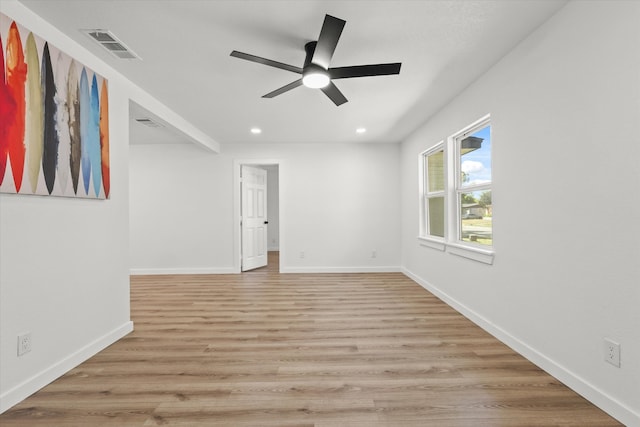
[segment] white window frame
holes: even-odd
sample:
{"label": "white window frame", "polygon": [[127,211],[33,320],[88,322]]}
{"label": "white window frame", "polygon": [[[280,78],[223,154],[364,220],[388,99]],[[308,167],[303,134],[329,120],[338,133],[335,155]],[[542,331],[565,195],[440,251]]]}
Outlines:
{"label": "white window frame", "polygon": [[[427,238],[427,244],[437,249],[444,250],[448,232],[447,221],[447,162],[447,157],[445,141],[441,141],[429,149],[421,153],[419,166],[421,179],[420,182],[420,214],[421,218],[420,225],[420,236]],[[428,172],[428,157],[440,151],[443,151],[443,180],[445,184],[444,189],[437,191],[429,191]],[[441,237],[430,234],[430,214],[428,208],[428,199],[438,197],[444,197],[444,218],[443,237]]]}
{"label": "white window frame", "polygon": [[[495,253],[493,246],[489,246],[462,240],[461,231],[461,194],[479,191],[492,191],[492,182],[464,186],[461,180],[460,141],[466,137],[487,126],[491,125],[491,115],[487,115],[422,152],[419,156],[420,225],[418,238],[421,245],[470,259],[488,264],[493,263]],[[445,188],[445,223],[444,238],[429,235],[429,215],[426,200],[441,193],[428,193],[427,181],[428,177],[427,162],[428,156],[440,150],[444,150]],[[492,158],[493,156],[493,143],[492,145]]]}

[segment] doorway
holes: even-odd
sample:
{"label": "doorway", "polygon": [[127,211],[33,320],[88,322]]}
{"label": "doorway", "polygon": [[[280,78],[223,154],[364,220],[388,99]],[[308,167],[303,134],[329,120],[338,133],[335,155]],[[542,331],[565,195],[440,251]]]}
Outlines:
{"label": "doorway", "polygon": [[[234,165],[234,213],[238,221],[234,231],[235,253],[234,270],[238,273],[263,268],[267,265],[270,270],[280,270],[280,253],[281,249],[280,238],[280,179],[282,171],[281,161],[276,160],[235,160]],[[263,190],[258,182],[262,173],[266,177],[263,196],[259,196]],[[266,253],[260,252],[262,247]],[[264,208],[264,212],[259,211]]]}

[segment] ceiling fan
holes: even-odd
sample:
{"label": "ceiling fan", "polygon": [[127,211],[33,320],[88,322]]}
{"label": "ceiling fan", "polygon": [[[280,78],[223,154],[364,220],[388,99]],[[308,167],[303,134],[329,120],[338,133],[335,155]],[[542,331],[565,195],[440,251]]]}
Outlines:
{"label": "ceiling fan", "polygon": [[335,50],[346,21],[326,14],[317,42],[313,41],[305,44],[306,57],[302,68],[241,52],[233,50],[230,56],[290,71],[303,76],[299,79],[265,95],[262,98],[272,98],[302,85],[312,88],[320,88],[338,107],[348,101],[332,81],[336,79],[399,74],[401,63],[394,63],[339,67],[329,68],[331,59]]}

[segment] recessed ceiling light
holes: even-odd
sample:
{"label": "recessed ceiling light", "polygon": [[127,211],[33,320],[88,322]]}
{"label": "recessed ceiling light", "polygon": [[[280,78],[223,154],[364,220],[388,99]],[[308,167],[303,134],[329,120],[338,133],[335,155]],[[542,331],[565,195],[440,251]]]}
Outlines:
{"label": "recessed ceiling light", "polygon": [[361,127],[356,129],[356,133],[361,134],[365,133],[366,132],[366,128]]}
{"label": "recessed ceiling light", "polygon": [[255,128],[251,128],[251,130],[250,130],[252,134],[258,134],[262,133],[262,130],[259,128],[253,127]]}

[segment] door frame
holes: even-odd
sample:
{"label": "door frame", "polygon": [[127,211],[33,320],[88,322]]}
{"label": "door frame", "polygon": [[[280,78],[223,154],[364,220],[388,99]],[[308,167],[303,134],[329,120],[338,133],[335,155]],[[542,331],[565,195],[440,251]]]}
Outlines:
{"label": "door frame", "polygon": [[279,271],[282,271],[283,258],[284,249],[281,237],[283,228],[283,218],[282,189],[283,165],[284,161],[277,159],[235,159],[233,163],[233,221],[234,225],[233,230],[233,267],[234,273],[241,274],[241,268],[242,249],[241,234],[241,188],[240,184],[241,172],[241,166],[245,165],[257,167],[260,166],[269,166],[278,165],[278,207],[279,215],[278,222],[279,226],[278,235],[280,258]]}

